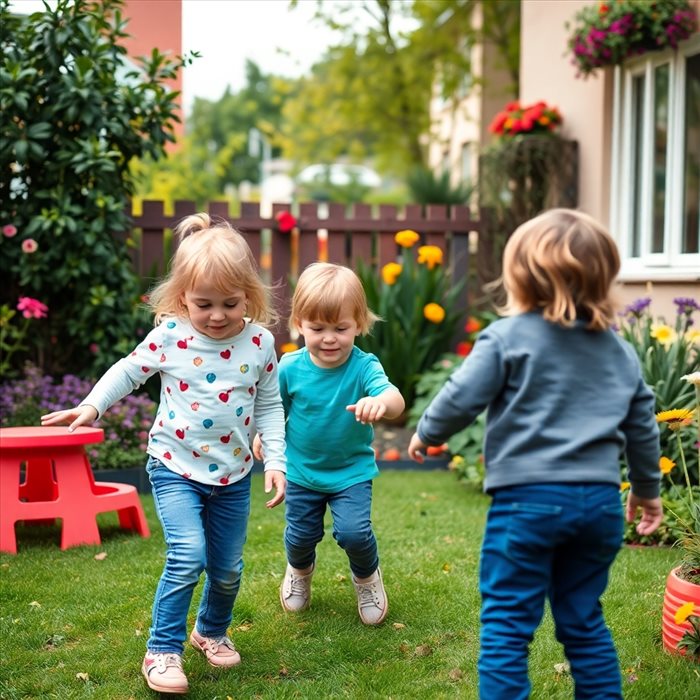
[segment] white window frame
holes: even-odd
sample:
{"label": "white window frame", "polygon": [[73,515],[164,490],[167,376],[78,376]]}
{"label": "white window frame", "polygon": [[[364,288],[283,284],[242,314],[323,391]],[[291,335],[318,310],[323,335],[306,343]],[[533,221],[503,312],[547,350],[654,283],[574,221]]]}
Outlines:
{"label": "white window frame", "polygon": [[[613,97],[610,210],[611,229],[616,235],[622,259],[621,279],[629,281],[642,280],[680,280],[700,278],[700,254],[681,253],[681,238],[683,219],[683,180],[685,160],[683,137],[685,110],[685,65],[687,57],[700,52],[700,34],[696,34],[674,51],[650,52],[614,69]],[[665,63],[669,65],[669,92],[668,137],[666,153],[665,239],[663,253],[651,253],[653,202],[653,148],[654,70]],[[632,84],[634,78],[643,75],[645,80],[642,150],[641,212],[640,221],[640,257],[630,257],[634,199],[633,165],[634,159],[632,100],[633,95]]]}

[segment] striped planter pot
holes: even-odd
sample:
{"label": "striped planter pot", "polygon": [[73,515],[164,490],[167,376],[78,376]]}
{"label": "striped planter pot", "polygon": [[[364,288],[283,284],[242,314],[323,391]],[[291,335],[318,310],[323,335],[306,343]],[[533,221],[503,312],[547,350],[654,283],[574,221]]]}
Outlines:
{"label": "striped planter pot", "polygon": [[683,580],[677,576],[678,569],[673,569],[667,579],[663,605],[662,622],[662,636],[664,648],[670,653],[681,654],[686,652],[677,649],[677,645],[685,632],[691,629],[690,621],[686,621],[680,625],[676,623],[674,618],[677,610],[682,605],[692,601],[700,611],[700,585]]}

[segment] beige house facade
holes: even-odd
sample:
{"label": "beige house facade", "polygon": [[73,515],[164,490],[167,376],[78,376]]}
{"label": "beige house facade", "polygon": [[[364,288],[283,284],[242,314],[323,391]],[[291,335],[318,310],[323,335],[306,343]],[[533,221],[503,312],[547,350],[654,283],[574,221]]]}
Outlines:
{"label": "beige house facade", "polygon": [[[615,237],[622,257],[621,294],[625,302],[651,295],[654,314],[674,315],[674,297],[692,297],[700,301],[700,31],[673,50],[648,52],[617,67],[602,68],[587,78],[578,77],[567,46],[570,29],[566,26],[581,8],[594,4],[596,0],[521,0],[521,47],[519,99],[526,104],[542,100],[558,108],[563,116],[561,136],[579,142],[579,208],[604,222]],[[457,110],[434,100],[432,114],[435,121],[430,165],[451,171],[454,179],[476,178],[478,148],[491,140],[486,128],[493,117],[513,97],[506,75],[497,69],[489,46],[474,47],[473,61],[485,79],[460,102]],[[691,6],[700,14],[700,0],[691,0]]]}

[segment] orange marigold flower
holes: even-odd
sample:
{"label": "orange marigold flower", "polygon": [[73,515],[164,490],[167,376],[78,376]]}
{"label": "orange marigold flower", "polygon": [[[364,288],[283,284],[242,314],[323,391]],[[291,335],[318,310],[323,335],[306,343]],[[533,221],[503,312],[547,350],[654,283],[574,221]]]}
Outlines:
{"label": "orange marigold flower", "polygon": [[662,456],[659,461],[659,467],[662,474],[669,474],[676,465],[676,463],[670,459],[664,456]]}
{"label": "orange marigold flower", "polygon": [[395,242],[399,245],[404,248],[409,248],[413,246],[420,238],[419,234],[413,230],[408,229],[399,231],[395,236]]}
{"label": "orange marigold flower", "polygon": [[482,329],[482,323],[476,318],[472,316],[469,316],[464,328],[464,331],[469,334],[477,332]]}
{"label": "orange marigold flower", "polygon": [[393,262],[387,264],[382,268],[381,272],[382,278],[385,283],[390,286],[396,283],[396,281],[402,270],[402,265]]}
{"label": "orange marigold flower", "polygon": [[445,316],[445,310],[439,304],[435,303],[430,303],[425,305],[423,310],[424,316],[427,320],[433,323],[438,324],[444,320]]}
{"label": "orange marigold flower", "polygon": [[675,623],[679,625],[685,622],[690,616],[694,614],[694,607],[695,607],[693,602],[686,602],[678,608],[674,616]]}
{"label": "orange marigold flower", "polygon": [[417,260],[418,264],[425,264],[431,270],[437,265],[443,264],[443,250],[437,246],[432,245],[420,246],[417,251],[418,255]]}

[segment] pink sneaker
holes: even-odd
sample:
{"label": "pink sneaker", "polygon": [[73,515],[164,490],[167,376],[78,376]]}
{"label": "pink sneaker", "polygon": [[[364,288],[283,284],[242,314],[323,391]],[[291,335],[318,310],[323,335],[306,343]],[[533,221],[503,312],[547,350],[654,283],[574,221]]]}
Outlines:
{"label": "pink sneaker", "polygon": [[188,682],[182,668],[182,657],[175,653],[157,653],[148,651],[143,659],[142,672],[149,687],[156,692],[176,694],[183,694],[188,692]]}
{"label": "pink sneaker", "polygon": [[192,632],[190,637],[190,641],[193,647],[199,650],[205,655],[208,662],[211,666],[218,668],[229,668],[240,664],[241,658],[232,641],[226,636],[216,639],[202,636],[195,628]]}

